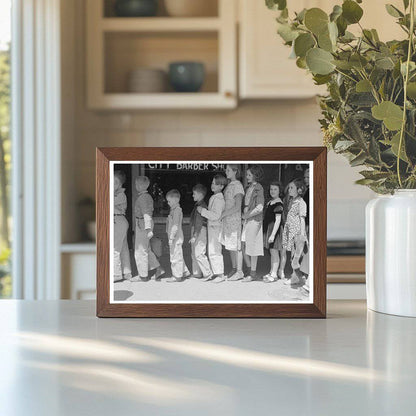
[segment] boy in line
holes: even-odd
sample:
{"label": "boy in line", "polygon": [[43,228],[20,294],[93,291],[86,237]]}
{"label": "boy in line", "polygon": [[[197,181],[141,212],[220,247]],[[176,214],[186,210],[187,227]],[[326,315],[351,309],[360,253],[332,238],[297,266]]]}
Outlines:
{"label": "boy in line", "polygon": [[167,192],[166,197],[170,210],[167,221],[166,228],[168,236],[169,245],[172,276],[164,281],[171,283],[184,281],[183,280],[191,275],[184,261],[182,245],[183,245],[184,238],[182,226],[183,214],[180,205],[180,191],[173,189]]}
{"label": "boy in line", "polygon": [[150,246],[150,240],[153,236],[153,214],[154,208],[153,199],[147,190],[150,184],[149,178],[145,176],[138,176],[135,181],[136,190],[138,191],[138,196],[135,202],[134,211],[136,220],[135,235],[135,259],[139,275],[139,276],[131,279],[131,281],[149,281],[148,271],[156,269],[155,280],[165,273],[164,272]]}
{"label": "boy in line", "polygon": [[190,216],[191,236],[190,240],[192,252],[192,270],[193,274],[192,277],[210,279],[212,278],[212,271],[206,254],[207,238],[207,219],[203,217],[198,211],[198,207],[207,209],[207,205],[204,200],[208,189],[203,184],[198,184],[193,187],[193,197],[195,204]]}
{"label": "boy in line", "polygon": [[[214,176],[211,186],[211,189],[213,193],[209,201],[208,208],[198,207],[197,210],[202,216],[208,220],[208,251],[210,263],[213,274],[213,283],[218,283],[222,282],[226,279],[224,275],[224,265],[222,253],[222,246],[220,240],[220,236],[222,225],[221,216],[225,208],[225,200],[222,191],[227,183],[227,179],[222,175],[218,174]],[[202,280],[210,280],[209,277]]]}
{"label": "boy in line", "polygon": [[124,188],[122,186],[126,180],[126,176],[124,172],[120,170],[114,171],[114,281],[123,280],[121,279],[130,280],[132,277],[131,272],[130,257],[127,239],[127,233],[129,226],[129,224],[125,216],[127,205],[127,199]]}

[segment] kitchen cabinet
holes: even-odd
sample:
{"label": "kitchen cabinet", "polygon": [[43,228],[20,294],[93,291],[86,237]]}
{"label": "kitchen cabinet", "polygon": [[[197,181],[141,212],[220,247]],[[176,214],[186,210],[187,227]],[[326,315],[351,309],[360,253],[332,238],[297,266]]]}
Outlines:
{"label": "kitchen cabinet", "polygon": [[[314,85],[311,75],[296,66],[295,60],[289,58],[291,50],[285,45],[276,31],[277,27],[275,18],[279,12],[268,10],[263,1],[239,0],[239,94],[242,99],[264,99],[307,98],[312,97],[319,93],[320,88]],[[323,7],[322,1],[296,0],[288,3],[291,10],[301,10],[306,7]]]}
{"label": "kitchen cabinet", "polygon": [[[87,67],[87,104],[89,109],[133,109],[152,108],[187,109],[234,108],[237,104],[237,79],[236,58],[237,54],[236,37],[236,9],[234,0],[206,0],[217,2],[218,16],[198,17],[171,17],[161,14],[155,17],[115,17],[111,1],[95,0],[88,0],[86,4],[87,10],[87,42],[86,55]],[[166,88],[165,92],[151,93],[128,92],[127,80],[131,71],[144,68],[168,71],[169,63],[178,61],[193,61],[202,62],[205,67],[206,77],[201,91],[193,93],[179,93]]]}
{"label": "kitchen cabinet", "polygon": [[[284,45],[282,40],[276,32],[277,26],[275,18],[279,12],[268,10],[263,1],[239,0],[239,94],[241,99],[272,99],[305,98],[312,97],[325,91],[324,87],[319,87],[314,85],[311,75],[296,66],[295,60],[288,58],[291,52],[290,48]],[[364,10],[364,15],[361,23],[365,28],[377,28],[381,40],[388,40],[394,38],[403,38],[404,34],[388,14],[383,4],[373,1],[368,1],[361,4]],[[334,4],[342,4],[336,0],[293,0],[288,3],[290,12],[299,11],[304,8],[319,7],[327,12],[331,11]],[[395,0],[391,3],[402,9],[402,0]],[[348,27],[353,32],[358,33],[360,29],[358,25]]]}

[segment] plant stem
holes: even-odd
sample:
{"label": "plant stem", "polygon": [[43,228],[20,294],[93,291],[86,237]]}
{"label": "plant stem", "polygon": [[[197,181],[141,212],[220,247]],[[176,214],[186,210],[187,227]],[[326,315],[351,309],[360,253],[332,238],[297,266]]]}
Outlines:
{"label": "plant stem", "polygon": [[397,161],[397,172],[398,180],[400,188],[403,188],[400,170],[400,159],[402,152],[403,142],[406,123],[407,94],[407,86],[409,78],[409,70],[412,52],[413,47],[414,25],[414,4],[415,0],[410,0],[410,25],[408,47],[408,51],[406,63],[406,70],[404,78],[404,88],[403,86],[404,94],[404,106],[402,120],[402,124],[400,132],[400,136],[398,152]]}
{"label": "plant stem", "polygon": [[357,80],[347,74],[343,72],[337,68],[335,68],[335,71],[343,75],[351,80],[356,83],[358,82]]}

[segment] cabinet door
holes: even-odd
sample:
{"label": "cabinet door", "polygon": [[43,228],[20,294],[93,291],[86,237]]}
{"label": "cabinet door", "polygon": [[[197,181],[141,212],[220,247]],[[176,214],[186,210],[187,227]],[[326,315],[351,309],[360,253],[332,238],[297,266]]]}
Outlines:
{"label": "cabinet door", "polygon": [[[240,35],[239,54],[239,89],[241,98],[303,98],[313,96],[324,91],[322,87],[315,86],[309,74],[305,71],[298,68],[294,60],[289,58],[290,50],[276,33],[277,26],[275,18],[279,13],[267,8],[264,0],[239,0]],[[377,28],[380,38],[385,41],[395,38],[403,38],[403,33],[393,19],[386,11],[384,3],[377,1],[368,1],[361,4],[364,10],[364,15],[361,23],[365,28]],[[329,13],[334,4],[341,4],[340,0],[293,0],[288,2],[291,15],[295,11],[300,11],[304,8],[319,7]],[[402,0],[393,0],[388,2],[402,9]],[[358,34],[360,30],[357,24],[349,27],[350,31]]]}
{"label": "cabinet door", "polygon": [[[314,84],[310,74],[296,66],[295,60],[289,58],[291,49],[284,45],[277,31],[276,17],[278,13],[267,8],[263,0],[239,0],[240,23],[239,28],[240,35],[239,54],[239,86],[241,98],[304,98],[316,95],[319,90]],[[290,12],[301,10],[306,7],[313,7],[312,2],[316,7],[321,7],[321,2],[304,0],[289,1]]]}

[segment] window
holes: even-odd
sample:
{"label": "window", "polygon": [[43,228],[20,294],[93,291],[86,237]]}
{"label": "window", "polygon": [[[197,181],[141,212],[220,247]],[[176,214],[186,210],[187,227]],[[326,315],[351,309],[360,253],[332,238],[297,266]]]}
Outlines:
{"label": "window", "polygon": [[11,165],[10,111],[10,54],[11,32],[11,0],[0,0],[0,298],[6,298],[11,297],[12,291],[10,255],[11,253],[10,228],[11,224],[10,207],[10,187]]}

